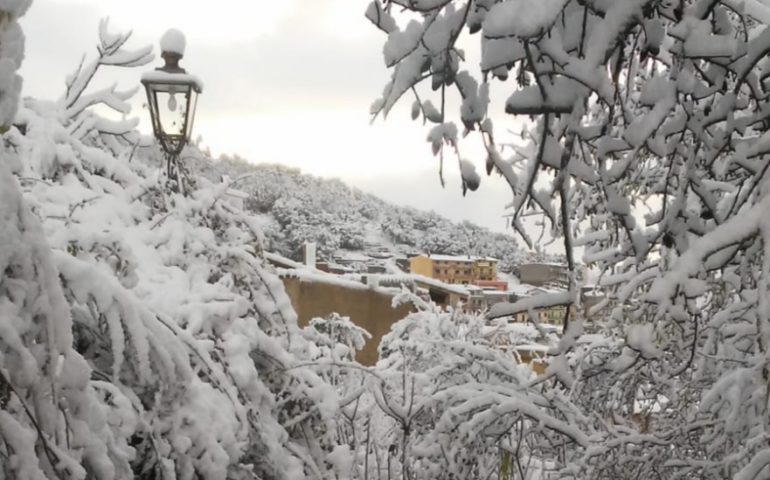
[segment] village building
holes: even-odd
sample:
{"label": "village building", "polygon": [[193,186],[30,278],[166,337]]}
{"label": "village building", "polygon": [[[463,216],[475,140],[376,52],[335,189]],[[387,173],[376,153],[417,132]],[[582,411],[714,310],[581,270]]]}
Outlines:
{"label": "village building", "polygon": [[451,284],[475,285],[479,282],[497,282],[497,259],[486,257],[461,256],[430,254],[420,254],[409,259],[410,272]]}

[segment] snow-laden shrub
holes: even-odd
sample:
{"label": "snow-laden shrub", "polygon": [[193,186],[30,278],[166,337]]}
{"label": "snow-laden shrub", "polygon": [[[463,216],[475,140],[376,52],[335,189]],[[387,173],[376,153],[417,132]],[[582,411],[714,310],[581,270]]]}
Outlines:
{"label": "snow-laden shrub", "polygon": [[[498,478],[501,468],[510,468],[515,465],[532,475],[533,434],[521,437],[526,428],[554,417],[545,411],[538,411],[537,406],[548,402],[546,396],[529,387],[532,377],[530,366],[522,363],[508,347],[537,340],[547,342],[553,339],[529,325],[488,324],[484,318],[459,311],[445,312],[405,291],[396,301],[412,301],[419,309],[395,324],[380,343],[380,361],[372,368],[349,367],[351,372],[362,372],[357,376],[363,388],[359,393],[349,386],[348,398],[355,398],[348,408],[347,418],[355,431],[350,445],[355,454],[352,478],[433,478],[437,479]],[[498,411],[489,407],[502,399],[529,407],[523,414],[512,409]],[[514,461],[508,452],[517,452]]]}
{"label": "snow-laden shrub", "polygon": [[6,146],[0,166],[0,392],[0,479],[78,478],[213,479],[291,478],[327,478],[333,474],[326,455],[345,461],[344,451],[336,449],[334,433],[338,401],[334,388],[310,368],[294,368],[309,359],[314,346],[303,336],[281,282],[262,260],[261,236],[255,219],[222,200],[228,185],[201,181],[188,197],[163,190],[158,151],[132,130],[134,121],[110,123],[89,108],[102,103],[123,112],[128,94],[111,89],[90,93],[89,82],[98,68],[109,65],[138,66],[151,58],[149,49],[124,50],[128,35],[110,33],[105,22],[101,23],[99,58],[83,65],[66,81],[66,93],[56,103],[27,98],[3,140]]}

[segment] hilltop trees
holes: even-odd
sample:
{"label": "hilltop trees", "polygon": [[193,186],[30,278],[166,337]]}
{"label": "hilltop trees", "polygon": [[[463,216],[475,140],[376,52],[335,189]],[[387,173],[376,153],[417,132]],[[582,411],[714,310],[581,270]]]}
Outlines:
{"label": "hilltop trees", "polygon": [[502,270],[509,272],[514,265],[526,257],[510,234],[502,234],[469,224],[458,225],[434,213],[393,205],[346,185],[339,180],[318,178],[281,165],[250,164],[240,158],[223,156],[213,165],[205,158],[196,166],[199,173],[213,181],[219,181],[223,174],[229,175],[235,187],[251,195],[245,202],[245,208],[267,220],[261,226],[269,243],[268,248],[295,259],[301,259],[302,245],[308,241],[316,241],[320,260],[331,260],[339,249],[358,251],[366,249],[372,243],[388,246],[394,251],[404,253],[419,251],[436,253],[488,255],[500,259]]}
{"label": "hilltop trees", "polygon": [[[562,446],[546,456],[566,478],[626,478],[632,470],[637,477],[757,478],[770,472],[766,442],[770,393],[766,390],[770,333],[770,226],[766,212],[769,203],[767,170],[770,142],[766,133],[770,112],[767,54],[770,50],[770,9],[759,1],[706,0],[438,0],[374,0],[366,11],[367,18],[387,35],[383,57],[393,76],[371,111],[385,116],[399,100],[414,99],[412,112],[430,125],[429,142],[442,163],[452,157],[468,183],[474,179],[463,156],[462,133],[482,136],[487,158],[474,160],[507,179],[513,194],[512,225],[531,244],[521,217],[534,211],[549,222],[551,235],[561,240],[571,272],[570,295],[538,299],[546,303],[578,303],[575,247],[584,247],[583,260],[597,268],[613,302],[613,334],[625,339],[623,348],[595,349],[577,362],[568,362],[583,321],[580,317],[565,319],[566,333],[551,362],[564,367],[548,373],[563,385],[561,418],[576,427],[571,433],[541,422],[541,428],[561,438]],[[505,113],[531,119],[523,133],[524,143],[509,149],[498,119],[490,116],[490,99],[504,93]],[[627,419],[641,412],[655,418],[648,432],[639,432]],[[461,46],[481,43],[480,69],[468,63]],[[508,315],[527,307],[522,304],[498,308],[492,316]],[[520,408],[511,409],[512,420],[526,413]]]}

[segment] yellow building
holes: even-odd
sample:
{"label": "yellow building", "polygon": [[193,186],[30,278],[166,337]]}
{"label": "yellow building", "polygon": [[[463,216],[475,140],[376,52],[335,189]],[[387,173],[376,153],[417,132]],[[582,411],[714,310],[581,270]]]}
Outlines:
{"label": "yellow building", "polygon": [[473,284],[478,281],[493,281],[497,279],[497,260],[490,258],[482,258],[467,256],[433,255],[429,254],[415,256],[410,259],[410,272],[439,280],[446,283],[455,284]]}
{"label": "yellow building", "polygon": [[497,272],[496,268],[497,264],[497,260],[490,258],[480,258],[474,260],[473,271],[474,280],[491,281],[497,280]]}

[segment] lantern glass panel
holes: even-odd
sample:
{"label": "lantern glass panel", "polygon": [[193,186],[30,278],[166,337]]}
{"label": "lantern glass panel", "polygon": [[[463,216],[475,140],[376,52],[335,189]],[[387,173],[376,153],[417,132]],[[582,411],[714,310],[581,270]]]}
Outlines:
{"label": "lantern glass panel", "polygon": [[198,94],[195,90],[191,90],[189,94],[189,100],[187,103],[187,107],[188,111],[186,128],[185,137],[189,140],[191,137],[197,106]]}
{"label": "lantern glass panel", "polygon": [[189,107],[189,98],[192,90],[190,85],[177,84],[154,83],[149,86],[153,93],[151,102],[155,104],[151,106],[157,118],[158,126],[162,135],[173,137],[182,137],[187,135],[187,115]]}
{"label": "lantern glass panel", "polygon": [[185,97],[179,94],[164,92],[158,92],[157,95],[159,122],[164,134],[170,136],[182,136],[185,132],[186,101]]}

